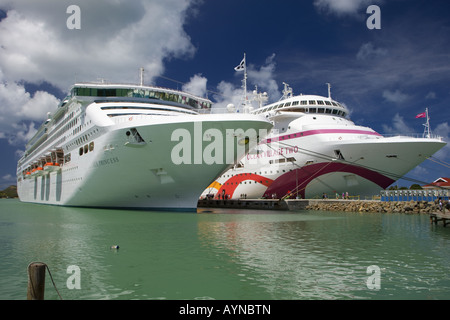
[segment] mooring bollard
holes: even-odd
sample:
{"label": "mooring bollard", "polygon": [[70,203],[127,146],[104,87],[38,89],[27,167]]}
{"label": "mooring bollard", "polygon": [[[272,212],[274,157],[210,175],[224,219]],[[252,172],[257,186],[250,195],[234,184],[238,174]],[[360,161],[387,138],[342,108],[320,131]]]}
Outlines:
{"label": "mooring bollard", "polygon": [[44,300],[45,282],[45,278],[46,264],[39,262],[30,263],[28,267],[28,281],[27,296],[27,300]]}

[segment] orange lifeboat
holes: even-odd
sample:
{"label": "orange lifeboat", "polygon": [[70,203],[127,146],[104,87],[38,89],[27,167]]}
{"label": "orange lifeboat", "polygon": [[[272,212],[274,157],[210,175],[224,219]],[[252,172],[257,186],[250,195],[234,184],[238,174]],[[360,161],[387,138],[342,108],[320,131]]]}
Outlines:
{"label": "orange lifeboat", "polygon": [[48,172],[52,172],[58,170],[60,167],[59,163],[55,162],[49,162],[45,163],[44,167],[44,171]]}

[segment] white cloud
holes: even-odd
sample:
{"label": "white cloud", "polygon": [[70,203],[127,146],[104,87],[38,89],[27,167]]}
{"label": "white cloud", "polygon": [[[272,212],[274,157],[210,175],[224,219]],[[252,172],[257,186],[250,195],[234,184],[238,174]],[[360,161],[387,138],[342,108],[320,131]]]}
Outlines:
{"label": "white cloud", "polygon": [[204,77],[200,74],[198,74],[191,77],[189,82],[183,85],[182,90],[201,97],[205,97],[207,92],[207,78]]}
{"label": "white cloud", "polygon": [[[344,15],[354,15],[358,13],[362,8],[366,8],[370,5],[382,2],[381,1],[373,0],[314,0],[314,5],[320,12],[324,12],[328,14],[335,14],[339,16]],[[362,11],[365,13],[366,10]]]}
{"label": "white cloud", "polygon": [[2,179],[8,181],[14,181],[17,179],[10,174],[8,174],[4,176],[3,175]]}
{"label": "white cloud", "polygon": [[11,126],[14,132],[14,134],[9,134],[7,135],[8,139],[8,142],[13,145],[19,144],[19,143],[28,141],[36,134],[37,130],[37,128],[35,128],[35,122],[31,122],[27,124],[23,123],[18,124],[14,123]]}
{"label": "white cloud", "polygon": [[23,142],[31,138],[30,131],[31,125],[29,125],[25,132],[22,125],[17,124],[25,120],[31,120],[42,121],[45,117],[47,113],[55,110],[59,102],[57,98],[47,92],[41,91],[37,91],[32,95],[25,90],[24,86],[16,83],[0,82],[0,138],[8,138],[11,143]]}
{"label": "white cloud", "polygon": [[447,138],[450,136],[450,127],[448,123],[446,122],[444,123],[442,123],[437,126],[436,127],[433,131],[434,131],[434,133],[442,137]]}
{"label": "white cloud", "polygon": [[406,123],[403,117],[401,116],[397,113],[393,118],[392,122],[392,126],[387,125],[383,124],[382,127],[384,131],[385,134],[396,134],[394,135],[400,134],[398,135],[405,134],[410,134],[417,133],[414,129],[410,128]]}
{"label": "white cloud", "polygon": [[364,60],[362,61],[369,60],[373,60],[387,55],[387,50],[382,48],[375,48],[373,44],[370,42],[362,45],[359,50],[356,56],[358,60]]}
{"label": "white cloud", "polygon": [[[41,84],[45,82],[65,92],[76,81],[95,81],[101,78],[111,82],[139,82],[139,67],[145,67],[147,80],[164,73],[164,60],[175,58],[185,59],[193,56],[195,49],[183,28],[188,10],[199,0],[134,0],[98,0],[94,1],[82,0],[42,0],[38,1],[20,0],[0,0],[0,9],[8,13],[0,22],[0,138],[13,129],[12,125],[27,120],[44,120],[46,112],[55,110],[58,100],[47,92],[36,92],[33,96],[25,90],[25,83]],[[71,14],[66,13],[67,7],[73,4],[79,5],[81,12],[81,30],[68,30],[66,23]]]}
{"label": "white cloud", "polygon": [[275,81],[274,76],[275,71],[276,67],[275,58],[275,54],[273,54],[266,59],[265,64],[258,69],[254,65],[250,65],[248,69],[248,74],[251,85],[257,86],[262,90],[266,90],[270,98],[271,96],[272,101],[280,99],[280,94],[277,82]]}
{"label": "white cloud", "polygon": [[10,174],[6,174],[0,178],[0,190],[4,190],[6,188],[11,185],[14,185],[16,182],[16,177]]}
{"label": "white cloud", "polygon": [[243,102],[244,91],[241,87],[236,87],[231,83],[225,81],[221,81],[217,86],[216,92],[214,94],[214,98],[215,102],[213,106],[213,109],[224,111],[230,103],[234,106],[239,109]]}
{"label": "white cloud", "polygon": [[425,99],[436,99],[436,93],[432,91],[431,91],[426,95]]}
{"label": "white cloud", "polygon": [[398,90],[394,91],[386,90],[384,90],[382,94],[382,95],[385,99],[387,102],[400,103],[401,103],[407,100],[409,97],[408,95],[403,93]]}
{"label": "white cloud", "polygon": [[[255,65],[251,64],[247,66],[248,79],[247,80],[247,96],[249,101],[251,101],[253,107],[257,108],[258,104],[253,101],[253,92],[256,85],[259,92],[267,92],[270,100],[268,103],[276,101],[281,97],[281,95],[274,75],[276,67],[275,58],[275,54],[273,54],[267,58],[264,64],[258,68]],[[242,86],[237,87],[230,83],[223,81],[218,84],[216,92],[214,96],[215,101],[214,108],[221,109],[225,109],[229,104],[233,104],[238,109],[243,103],[244,91]],[[243,71],[239,71],[235,74],[243,79]]]}
{"label": "white cloud", "polygon": [[30,82],[38,82],[44,80],[66,91],[75,79],[85,81],[96,80],[99,76],[111,81],[137,81],[139,67],[143,66],[150,77],[161,74],[164,69],[162,60],[176,57],[191,57],[195,50],[183,28],[186,12],[190,4],[188,0],[148,1],[103,0],[91,1],[78,1],[81,12],[81,30],[69,30],[65,24],[70,15],[66,13],[66,8],[74,2],[68,0],[52,1],[39,1],[39,5],[22,0],[0,2],[0,8],[12,7],[0,24],[0,67],[10,80],[17,81],[25,79]]}

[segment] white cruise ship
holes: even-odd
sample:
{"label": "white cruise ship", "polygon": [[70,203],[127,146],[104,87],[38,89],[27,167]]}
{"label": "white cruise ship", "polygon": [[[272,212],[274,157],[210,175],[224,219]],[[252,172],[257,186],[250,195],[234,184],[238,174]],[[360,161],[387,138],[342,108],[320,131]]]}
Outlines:
{"label": "white cruise ship", "polygon": [[262,117],[250,114],[229,113],[221,114],[209,114],[212,101],[179,91],[149,86],[96,83],[79,83],[72,87],[69,95],[39,128],[37,133],[28,143],[23,157],[18,161],[17,172],[18,195],[21,201],[54,205],[119,208],[140,208],[182,210],[195,210],[202,191],[219,175],[244,156],[248,149],[256,145],[258,139],[264,139],[273,125]]}
{"label": "white cruise ship", "polygon": [[229,198],[234,199],[245,198],[249,199],[266,198],[312,198],[354,196],[366,197],[376,195],[417,166],[447,144],[439,137],[434,137],[429,133],[421,137],[411,137],[403,136],[385,137],[370,128],[357,125],[348,118],[348,111],[346,107],[329,96],[307,95],[293,96],[292,90],[286,86],[283,98],[278,102],[256,109],[251,113],[263,115],[273,123],[274,127],[269,137],[263,141],[238,164],[230,169],[213,182],[203,193],[201,197]]}

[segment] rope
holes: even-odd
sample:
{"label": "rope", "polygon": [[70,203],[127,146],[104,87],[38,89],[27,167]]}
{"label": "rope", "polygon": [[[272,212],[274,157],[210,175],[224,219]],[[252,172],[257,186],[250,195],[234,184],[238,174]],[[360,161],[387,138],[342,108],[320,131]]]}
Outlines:
{"label": "rope", "polygon": [[434,160],[436,158],[432,158],[431,156],[426,159],[434,162],[445,167],[450,168],[450,164],[447,163],[443,161],[438,159]]}
{"label": "rope", "polygon": [[[374,171],[392,178],[396,179],[401,179],[412,182],[420,184],[427,184],[428,182],[412,178],[406,176],[402,176],[385,170],[375,168],[365,165],[358,164],[358,166]],[[297,146],[299,151],[302,153],[306,154],[310,154],[314,155],[319,158],[332,161],[333,157],[323,154],[302,148],[301,148]],[[355,163],[349,161],[340,159],[339,162],[351,165]],[[278,141],[279,144],[291,147],[295,147],[294,146],[287,143]],[[430,157],[423,157],[426,159],[431,160]],[[406,160],[401,159],[404,161]]]}
{"label": "rope", "polygon": [[28,266],[27,270],[28,278],[30,281],[33,292],[36,296],[36,294],[33,282],[32,283],[31,278],[29,274],[29,269],[30,265],[36,263],[40,263],[44,265],[48,272],[52,283],[61,301],[62,300],[63,300],[56,286],[49,268],[48,265],[42,262],[31,262]]}

